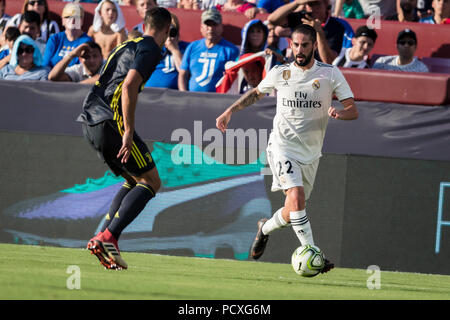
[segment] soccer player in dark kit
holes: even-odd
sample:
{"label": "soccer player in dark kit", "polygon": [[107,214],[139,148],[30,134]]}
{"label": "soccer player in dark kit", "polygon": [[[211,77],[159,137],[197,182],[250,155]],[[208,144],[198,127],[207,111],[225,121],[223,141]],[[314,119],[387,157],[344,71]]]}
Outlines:
{"label": "soccer player in dark kit", "polygon": [[77,120],[81,122],[84,135],[115,175],[121,175],[126,181],[114,197],[104,223],[100,232],[88,242],[87,247],[99,260],[102,265],[109,269],[127,269],[127,264],[119,253],[118,240],[121,233],[139,214],[145,207],[149,200],[153,198],[160,187],[161,183],[157,169],[147,146],[135,131],[135,110],[139,93],[155,69],[161,58],[161,49],[168,36],[172,16],[166,8],[156,7],[146,12],[145,21],[145,32],[143,36],[122,43],[111,52],[101,72],[100,77],[85,99],[82,112]]}

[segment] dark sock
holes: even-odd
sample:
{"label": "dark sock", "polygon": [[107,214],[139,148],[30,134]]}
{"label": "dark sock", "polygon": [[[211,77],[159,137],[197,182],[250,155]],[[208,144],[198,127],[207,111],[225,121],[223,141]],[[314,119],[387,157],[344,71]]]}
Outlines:
{"label": "dark sock", "polygon": [[149,200],[155,196],[155,193],[153,189],[150,185],[138,183],[133,189],[129,191],[127,195],[124,197],[118,210],[108,227],[108,229],[117,241],[122,232],[139,214],[145,207]]}
{"label": "dark sock", "polygon": [[134,186],[129,184],[130,183],[125,182],[116,194],[111,204],[108,212],[105,218],[105,220],[101,229],[101,232],[104,232],[107,227],[109,226],[112,221],[115,214],[119,209],[123,199],[128,193],[128,192],[132,190]]}

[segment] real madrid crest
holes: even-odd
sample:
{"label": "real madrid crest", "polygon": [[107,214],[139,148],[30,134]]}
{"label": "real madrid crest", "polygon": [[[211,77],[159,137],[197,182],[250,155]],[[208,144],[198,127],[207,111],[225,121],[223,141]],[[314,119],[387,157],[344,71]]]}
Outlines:
{"label": "real madrid crest", "polygon": [[319,80],[316,79],[312,84],[313,89],[318,90],[320,88],[320,84]]}

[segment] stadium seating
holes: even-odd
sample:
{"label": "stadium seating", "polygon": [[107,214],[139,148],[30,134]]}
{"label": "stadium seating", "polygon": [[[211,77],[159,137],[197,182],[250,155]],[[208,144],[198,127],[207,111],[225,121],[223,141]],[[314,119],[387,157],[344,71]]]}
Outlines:
{"label": "stadium seating", "polygon": [[[373,57],[396,54],[396,39],[399,32],[407,27],[415,31],[418,38],[418,49],[416,54],[424,63],[428,65],[433,73],[427,74],[389,72],[387,71],[342,69],[351,85],[357,100],[378,101],[385,101],[414,104],[439,105],[450,103],[450,59],[444,59],[450,57],[450,37],[449,26],[432,25],[417,23],[403,23],[381,20],[381,28],[377,30],[378,36],[373,52]],[[201,10],[169,9],[179,18],[181,27],[180,36],[182,40],[190,42],[202,38],[200,31]],[[223,13],[224,33],[225,38],[238,46],[241,41],[241,29],[248,20],[242,13]],[[125,18],[127,30],[131,30],[133,26],[141,22],[134,6],[121,6]],[[60,14],[67,2],[52,0],[48,0],[52,19],[61,22]],[[85,10],[85,19],[83,27],[86,31],[92,23],[96,4],[88,3],[81,3]],[[21,11],[22,1],[7,1],[6,12],[11,15]],[[366,20],[346,19],[355,30],[360,26],[366,23]],[[266,20],[267,14],[259,14],[256,18]]]}
{"label": "stadium seating", "polygon": [[398,103],[425,105],[445,105],[450,103],[450,74],[424,73],[397,72],[393,71],[363,69],[347,68],[343,68],[342,71],[354,93],[357,100],[368,101],[386,101]]}
{"label": "stadium seating", "polygon": [[[450,57],[450,34],[448,25],[433,25],[418,23],[400,23],[393,21],[389,21],[381,20],[380,29],[377,30],[378,38],[373,51],[374,54],[378,54],[389,55],[396,54],[396,42],[397,34],[405,28],[409,28],[416,32],[418,39],[418,48],[416,55],[420,57],[439,57],[443,58]],[[181,30],[180,35],[182,40],[189,42],[201,38],[200,27],[200,21],[201,11],[196,10],[176,9],[169,9],[180,19]],[[231,12],[223,13],[224,32],[226,39],[236,44],[240,44],[241,40],[241,29],[248,20],[243,14]],[[131,30],[133,26],[141,22],[134,6],[121,6],[125,18],[127,30]],[[60,14],[67,2],[52,0],[48,0],[52,19],[61,22]],[[85,16],[84,29],[87,31],[93,20],[93,15],[96,5],[92,3],[81,3],[86,12]],[[11,15],[21,11],[23,1],[17,0],[12,2],[8,0],[5,12]],[[346,19],[355,30],[360,26],[366,23],[366,20],[360,19]],[[265,20],[268,14],[259,14],[256,18]]]}
{"label": "stadium seating", "polygon": [[425,57],[421,59],[423,63],[426,64],[430,71],[430,72],[437,73],[449,73],[450,75],[450,59],[445,58],[431,57]]}

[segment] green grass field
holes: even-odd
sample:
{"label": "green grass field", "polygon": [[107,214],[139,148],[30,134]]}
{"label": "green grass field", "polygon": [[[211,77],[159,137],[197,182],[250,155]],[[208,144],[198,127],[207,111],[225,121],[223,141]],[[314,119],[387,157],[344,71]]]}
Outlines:
{"label": "green grass field", "polygon": [[[295,274],[289,264],[284,264],[156,255],[151,254],[124,252],[123,256],[129,265],[129,269],[120,271],[105,270],[87,250],[23,245],[0,244],[1,261],[0,266],[0,299],[126,299],[187,300],[208,299],[223,300],[251,300],[346,299],[450,299],[450,276],[392,272],[381,272],[381,288],[372,290],[367,289],[367,280],[370,275],[365,270],[337,268],[326,274],[311,278],[303,278]],[[67,282],[72,275],[66,272],[72,264],[80,269],[80,289],[67,289]]]}

